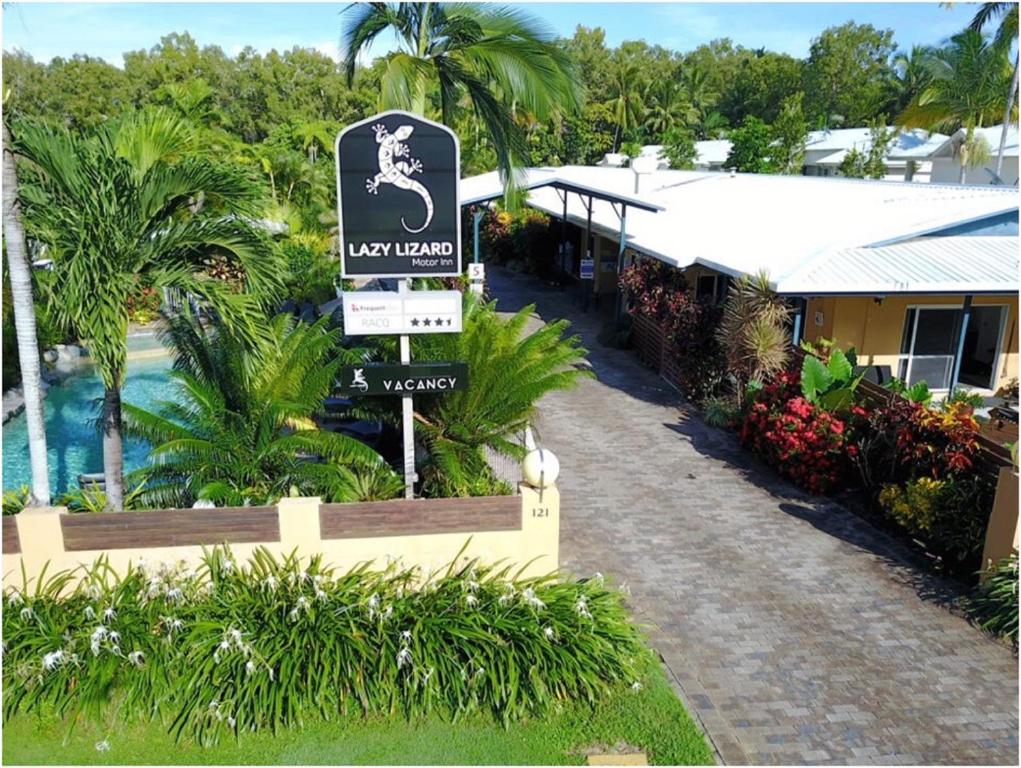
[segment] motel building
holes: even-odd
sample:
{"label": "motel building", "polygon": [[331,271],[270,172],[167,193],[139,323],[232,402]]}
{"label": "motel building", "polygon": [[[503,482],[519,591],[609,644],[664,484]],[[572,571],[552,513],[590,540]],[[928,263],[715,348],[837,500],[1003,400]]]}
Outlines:
{"label": "motel building", "polygon": [[[527,204],[551,215],[554,233],[563,232],[564,245],[551,256],[590,304],[604,311],[617,305],[617,275],[637,259],[656,259],[682,272],[695,295],[723,301],[731,278],[766,271],[775,290],[788,298],[795,310],[794,340],[828,338],[858,351],[860,365],[876,366],[876,377],[895,375],[912,383],[924,379],[933,390],[946,392],[956,385],[991,395],[1018,376],[1019,194],[1017,187],[857,180],[839,178],[664,170],[652,162],[636,168],[574,166],[528,169],[520,182],[530,190]],[[502,189],[495,173],[462,180],[462,204],[482,205],[499,197]],[[591,254],[583,281],[581,265],[587,249]]]}

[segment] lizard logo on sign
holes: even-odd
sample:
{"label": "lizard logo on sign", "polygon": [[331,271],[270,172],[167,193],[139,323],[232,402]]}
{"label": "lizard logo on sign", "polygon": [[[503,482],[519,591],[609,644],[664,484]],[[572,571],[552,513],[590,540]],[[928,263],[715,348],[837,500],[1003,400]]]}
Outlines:
{"label": "lizard logo on sign", "polygon": [[365,378],[364,369],[362,368],[355,368],[352,375],[351,388],[360,390],[365,393],[368,390],[369,386]]}
{"label": "lizard logo on sign", "polygon": [[410,178],[412,174],[423,171],[421,160],[412,157],[407,161],[400,160],[395,162],[394,158],[410,156],[410,150],[407,144],[402,142],[413,134],[414,128],[408,125],[402,125],[391,135],[384,124],[377,124],[374,128],[377,142],[380,146],[378,153],[379,172],[372,178],[366,180],[367,193],[378,195],[380,184],[392,184],[397,188],[412,191],[420,197],[426,208],[425,222],[418,228],[410,228],[402,215],[401,224],[408,233],[418,233],[428,227],[434,212],[433,202],[428,190],[420,183]]}
{"label": "lizard logo on sign", "polygon": [[447,127],[404,112],[391,110],[347,127],[337,137],[336,154],[342,274],[346,277],[452,276],[461,274],[461,221],[459,199],[459,149],[456,136]]}

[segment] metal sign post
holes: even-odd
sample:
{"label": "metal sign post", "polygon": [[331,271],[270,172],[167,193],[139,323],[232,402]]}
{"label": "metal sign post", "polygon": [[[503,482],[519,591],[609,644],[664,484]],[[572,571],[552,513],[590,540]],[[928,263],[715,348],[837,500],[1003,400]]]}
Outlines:
{"label": "metal sign post", "polygon": [[[414,420],[413,395],[408,391],[402,395],[402,432],[404,457],[405,498],[414,499],[414,485],[418,478],[415,469]],[[410,338],[406,333],[399,336],[400,356],[401,365],[409,365],[411,361]],[[409,280],[401,277],[398,281],[398,294],[405,296],[409,290]]]}

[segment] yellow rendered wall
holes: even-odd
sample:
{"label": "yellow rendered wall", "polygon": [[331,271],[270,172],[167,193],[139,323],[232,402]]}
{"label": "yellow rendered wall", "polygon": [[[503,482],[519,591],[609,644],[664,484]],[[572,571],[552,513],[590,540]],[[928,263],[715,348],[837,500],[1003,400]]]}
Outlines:
{"label": "yellow rendered wall", "polygon": [[[895,374],[899,362],[902,337],[907,309],[911,306],[940,305],[959,306],[963,305],[963,296],[950,296],[923,295],[906,297],[887,297],[878,303],[871,297],[814,298],[808,301],[804,337],[809,340],[831,338],[844,348],[854,346],[862,364],[877,365],[890,365]],[[1007,315],[998,362],[996,388],[1018,376],[1018,295],[975,296],[972,305],[1007,305]],[[822,313],[822,326],[817,324],[816,312]]]}
{"label": "yellow rendered wall", "polygon": [[[296,550],[303,557],[321,553],[325,562],[343,571],[370,560],[381,570],[393,559],[407,566],[416,565],[429,572],[449,564],[468,543],[462,558],[476,558],[490,564],[498,562],[527,567],[522,575],[535,576],[557,571],[559,546],[559,494],[556,488],[538,490],[522,483],[520,487],[521,525],[520,530],[452,533],[349,539],[320,539],[319,498],[284,498],[278,504],[280,542],[235,544],[230,547],[239,563],[246,561],[258,546],[263,546],[278,556]],[[191,566],[200,564],[203,548],[196,546],[94,550],[66,552],[59,518],[68,512],[64,507],[28,508],[15,516],[22,553],[3,555],[3,584],[22,589],[22,566],[31,580],[35,579],[45,566],[47,575],[93,563],[100,556],[107,556],[111,566],[122,574],[129,564],[143,558],[148,564],[185,562]]]}

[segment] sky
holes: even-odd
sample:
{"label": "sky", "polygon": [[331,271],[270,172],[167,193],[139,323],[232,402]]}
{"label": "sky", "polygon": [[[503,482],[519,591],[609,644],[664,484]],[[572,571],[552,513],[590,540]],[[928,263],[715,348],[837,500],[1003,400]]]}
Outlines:
{"label": "sky", "polygon": [[[281,51],[295,46],[312,47],[338,59],[342,12],[348,3],[53,3],[3,2],[3,49],[21,48],[40,61],[82,53],[102,58],[117,66],[123,66],[122,53],[156,45],[163,34],[188,31],[200,45],[217,45],[232,56],[248,44],[263,53],[275,48]],[[683,52],[716,38],[727,37],[748,48],[764,48],[804,58],[814,37],[827,27],[852,20],[894,30],[896,43],[904,49],[916,44],[936,44],[963,28],[976,10],[974,3],[954,3],[948,8],[935,3],[613,3],[583,2],[575,3],[515,3],[543,21],[559,36],[570,36],[578,24],[606,29],[608,45],[615,46],[624,40],[639,39]],[[379,40],[369,54],[380,55],[390,47],[389,40]]]}

